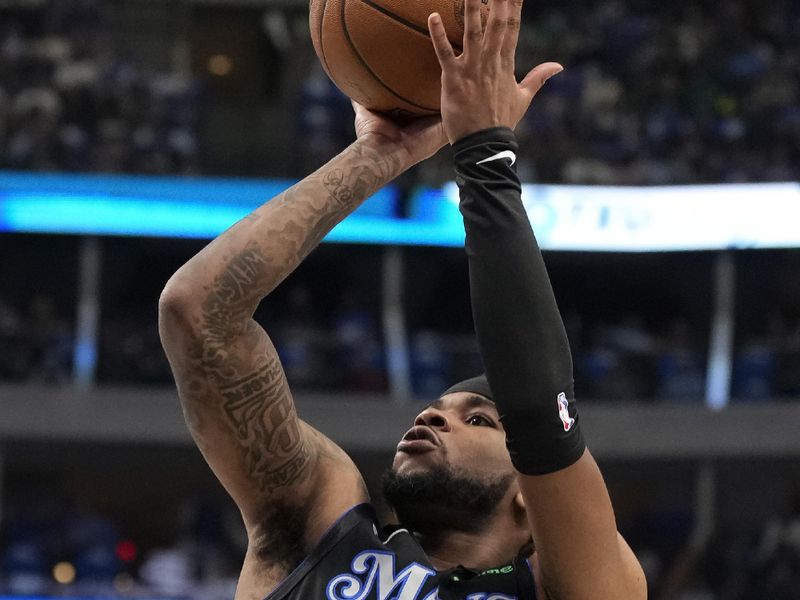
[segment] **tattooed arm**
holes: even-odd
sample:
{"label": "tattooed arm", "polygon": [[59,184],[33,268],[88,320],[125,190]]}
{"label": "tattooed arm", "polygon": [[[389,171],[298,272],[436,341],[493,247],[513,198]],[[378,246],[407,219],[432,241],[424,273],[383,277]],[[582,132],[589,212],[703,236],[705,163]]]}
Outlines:
{"label": "tattooed arm", "polygon": [[371,194],[417,162],[436,152],[446,142],[439,120],[428,120],[403,128],[357,106],[356,128],[360,138],[319,170],[266,204],[219,236],[175,273],[162,293],[158,312],[161,338],[174,374],[186,420],[197,444],[214,472],[240,507],[251,539],[251,548],[268,558],[272,547],[280,541],[282,560],[289,562],[301,557],[343,510],[367,498],[360,474],[342,450],[298,418],[278,355],[266,332],[252,318],[258,303],[295,269],[324,236]]}

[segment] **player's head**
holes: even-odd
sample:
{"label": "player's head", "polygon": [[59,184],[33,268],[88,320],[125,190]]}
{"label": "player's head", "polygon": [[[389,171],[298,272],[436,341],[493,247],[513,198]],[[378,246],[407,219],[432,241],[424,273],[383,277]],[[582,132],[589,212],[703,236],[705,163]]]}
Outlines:
{"label": "player's head", "polygon": [[513,467],[505,445],[505,434],[485,375],[460,382],[447,390],[418,414],[409,430],[398,444],[392,467],[384,476],[384,495],[404,525],[421,531],[439,524],[444,527],[457,527],[479,531],[498,510],[510,509],[518,488]]}

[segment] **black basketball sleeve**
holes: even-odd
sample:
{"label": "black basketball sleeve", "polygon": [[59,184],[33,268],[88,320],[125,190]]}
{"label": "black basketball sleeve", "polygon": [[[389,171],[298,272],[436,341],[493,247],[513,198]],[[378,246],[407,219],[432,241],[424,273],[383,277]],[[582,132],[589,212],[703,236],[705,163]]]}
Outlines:
{"label": "black basketball sleeve", "polygon": [[575,404],[571,352],[541,252],[522,203],[520,183],[513,165],[518,148],[514,134],[509,128],[493,128],[471,134],[453,145],[457,183],[460,191],[460,209],[465,224],[472,307],[478,341],[488,380],[506,432],[507,445],[516,470],[531,475],[550,473],[571,465],[581,457],[585,449]]}

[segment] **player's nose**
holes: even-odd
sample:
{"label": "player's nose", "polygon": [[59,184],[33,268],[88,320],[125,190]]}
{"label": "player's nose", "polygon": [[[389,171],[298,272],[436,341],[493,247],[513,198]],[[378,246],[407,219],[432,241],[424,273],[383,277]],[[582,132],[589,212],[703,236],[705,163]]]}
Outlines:
{"label": "player's nose", "polygon": [[415,426],[420,425],[429,427],[441,431],[450,431],[450,424],[446,416],[443,412],[431,407],[428,407],[416,417],[414,424]]}

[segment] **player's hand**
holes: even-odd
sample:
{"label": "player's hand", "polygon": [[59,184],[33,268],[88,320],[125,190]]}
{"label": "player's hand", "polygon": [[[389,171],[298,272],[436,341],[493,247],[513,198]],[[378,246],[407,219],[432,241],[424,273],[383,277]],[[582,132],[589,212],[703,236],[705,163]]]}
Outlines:
{"label": "player's hand", "polygon": [[387,149],[386,144],[400,152],[408,168],[432,156],[447,143],[448,139],[444,132],[442,121],[440,116],[418,118],[405,124],[398,123],[388,116],[368,109],[353,101],[352,104],[355,111],[355,129],[358,139],[379,144],[383,150]]}
{"label": "player's hand", "polygon": [[497,126],[515,127],[527,110],[533,98],[547,79],[563,70],[562,66],[556,63],[541,64],[528,73],[520,84],[515,78],[515,54],[521,20],[522,0],[490,0],[490,11],[485,31],[482,30],[480,12],[481,0],[465,0],[465,23],[462,55],[456,56],[438,13],[431,14],[427,24],[442,71],[441,111],[445,130],[451,144],[473,132]]}

